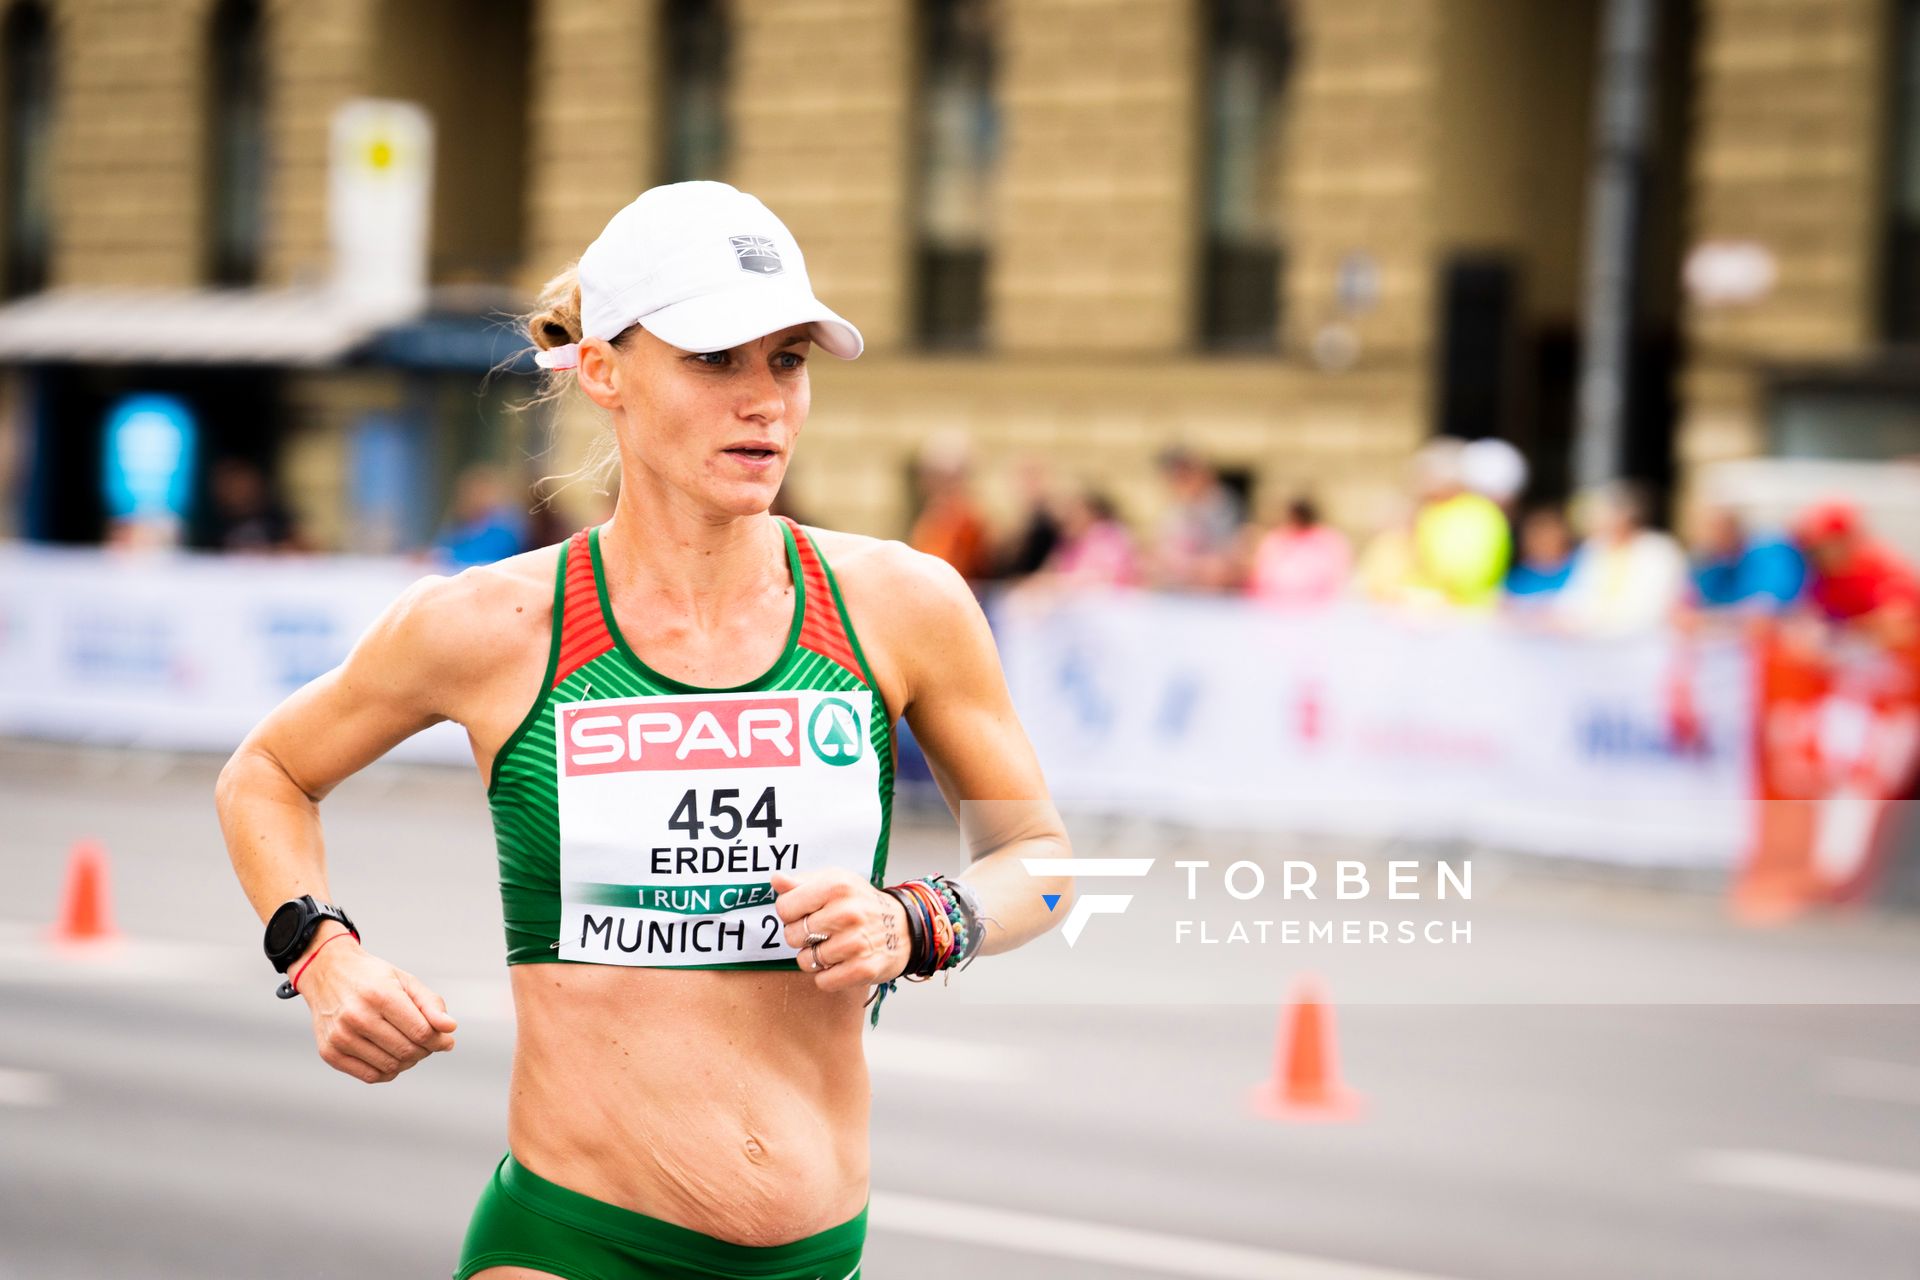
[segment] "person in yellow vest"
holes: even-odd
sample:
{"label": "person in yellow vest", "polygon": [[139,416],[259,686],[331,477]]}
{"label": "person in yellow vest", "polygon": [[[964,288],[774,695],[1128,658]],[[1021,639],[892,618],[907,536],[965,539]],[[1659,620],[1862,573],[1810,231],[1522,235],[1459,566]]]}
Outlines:
{"label": "person in yellow vest", "polygon": [[1511,553],[1511,535],[1506,515],[1489,497],[1463,489],[1424,505],[1415,519],[1413,534],[1416,563],[1422,576],[1452,607],[1477,610],[1491,610],[1497,603]]}
{"label": "person in yellow vest", "polygon": [[1431,440],[1414,456],[1413,481],[1418,503],[1408,523],[1398,524],[1378,534],[1360,559],[1361,590],[1375,600],[1420,608],[1459,608],[1488,611],[1495,606],[1511,554],[1511,535],[1506,515],[1495,501],[1466,487],[1462,465],[1465,442],[1451,436]]}

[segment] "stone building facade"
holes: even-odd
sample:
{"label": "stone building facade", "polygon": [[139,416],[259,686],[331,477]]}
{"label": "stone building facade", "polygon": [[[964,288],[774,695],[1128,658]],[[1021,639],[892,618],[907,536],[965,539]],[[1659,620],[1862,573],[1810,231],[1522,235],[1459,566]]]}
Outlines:
{"label": "stone building facade", "polygon": [[[1168,443],[1188,443],[1227,468],[1259,508],[1303,486],[1355,532],[1384,517],[1401,491],[1407,455],[1437,429],[1508,435],[1529,450],[1547,493],[1564,480],[1584,256],[1587,169],[1601,0],[1290,0],[1285,78],[1263,132],[1263,214],[1280,251],[1268,348],[1217,349],[1199,335],[1215,57],[1203,0],[1001,0],[989,5],[995,138],[980,339],[973,350],[932,349],[916,336],[927,6],[896,0],[724,0],[724,178],[764,198],[797,233],[819,294],[864,328],[869,355],[851,365],[814,361],[814,411],[792,483],[798,508],[817,521],[897,536],[909,520],[911,458],[929,440],[959,432],[971,440],[985,497],[1004,503],[1013,468],[1030,455],[1111,494],[1135,520],[1151,520],[1161,499],[1152,460]],[[1906,0],[1669,0],[1658,149],[1650,169],[1642,306],[1649,343],[1636,447],[1683,484],[1698,464],[1777,449],[1770,418],[1782,379],[1886,367],[1903,345],[1887,332],[1884,266]],[[433,111],[443,152],[435,189],[436,280],[444,287],[505,283],[520,300],[580,251],[615,209],[663,175],[673,102],[656,89],[670,45],[671,0],[262,0],[268,87],[260,288],[313,283],[327,276],[328,120],[339,103],[361,96],[413,97]],[[192,289],[205,283],[207,25],[218,0],[0,0],[0,10],[36,2],[49,14],[55,55],[52,288],[99,285]],[[353,520],[342,444],[355,416],[408,402],[407,378],[375,368],[287,370],[273,423],[283,483],[323,542],[344,543]],[[1719,240],[1763,245],[1778,277],[1757,301],[1707,305],[1678,287],[1689,247]],[[564,471],[599,425],[577,404],[554,412],[558,447],[543,469]],[[545,428],[494,434],[526,449]]]}

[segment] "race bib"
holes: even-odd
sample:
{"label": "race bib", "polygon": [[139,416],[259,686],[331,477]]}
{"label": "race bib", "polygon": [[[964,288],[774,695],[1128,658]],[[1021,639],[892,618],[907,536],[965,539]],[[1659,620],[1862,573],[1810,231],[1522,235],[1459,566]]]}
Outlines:
{"label": "race bib", "polygon": [[795,957],[775,908],[769,876],[843,866],[869,879],[880,833],[879,767],[870,738],[872,691],[830,692],[800,690],[556,703],[561,902],[558,955],[564,960],[643,966],[694,965]]}

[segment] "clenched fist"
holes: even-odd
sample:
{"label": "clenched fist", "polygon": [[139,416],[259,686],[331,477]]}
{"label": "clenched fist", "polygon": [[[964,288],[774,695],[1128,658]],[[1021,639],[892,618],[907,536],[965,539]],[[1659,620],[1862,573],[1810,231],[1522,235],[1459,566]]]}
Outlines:
{"label": "clenched fist", "polygon": [[[799,949],[798,967],[815,974],[816,987],[824,991],[859,989],[899,977],[910,958],[910,938],[905,907],[854,872],[838,867],[795,875],[774,871],[770,882],[777,895],[775,909],[785,925],[783,935],[788,944]],[[816,947],[807,942],[807,923],[815,935],[827,935]]]}
{"label": "clenched fist", "polygon": [[337,1070],[370,1084],[389,1082],[433,1052],[453,1050],[456,1020],[447,1013],[444,1001],[412,975],[362,950],[357,940],[348,937],[314,956],[298,984],[312,1014],[316,1042],[322,1059]]}

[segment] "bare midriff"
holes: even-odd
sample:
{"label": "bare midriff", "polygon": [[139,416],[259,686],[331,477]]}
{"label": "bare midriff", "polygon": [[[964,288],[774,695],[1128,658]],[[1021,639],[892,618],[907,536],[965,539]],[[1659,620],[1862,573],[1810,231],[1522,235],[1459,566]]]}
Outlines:
{"label": "bare midriff", "polygon": [[518,1027],[509,1112],[509,1144],[516,1158],[536,1174],[582,1194],[738,1244],[764,1247],[800,1239],[855,1217],[868,1200],[870,1092],[862,1038],[863,991],[821,993],[805,972],[677,969],[532,962],[511,968]]}

